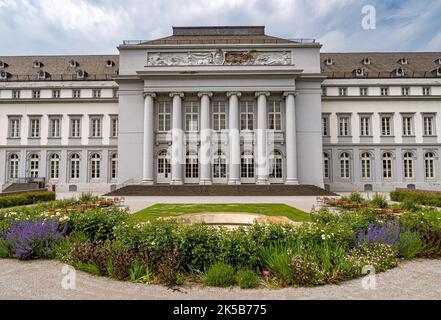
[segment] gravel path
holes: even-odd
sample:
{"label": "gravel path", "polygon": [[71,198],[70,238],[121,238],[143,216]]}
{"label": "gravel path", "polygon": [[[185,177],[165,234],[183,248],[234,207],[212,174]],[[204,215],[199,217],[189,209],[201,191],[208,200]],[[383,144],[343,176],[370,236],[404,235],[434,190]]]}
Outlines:
{"label": "gravel path", "polygon": [[151,286],[114,281],[101,277],[95,277],[82,272],[76,272],[76,290],[63,290],[61,284],[64,276],[62,272],[63,264],[55,261],[42,261],[24,262],[0,259],[0,299],[12,300],[19,299],[39,299],[43,300],[74,299],[98,300],[105,299],[126,299],[130,300],[141,299],[151,300],[160,299],[182,300],[189,299],[213,299],[287,299],[291,300],[298,299],[441,299],[441,260],[420,260],[402,263],[398,268],[376,275],[377,288],[373,290],[363,290],[361,279],[350,281],[338,286],[334,285],[312,288],[292,288],[277,290],[260,289],[256,290],[225,289],[197,287],[193,288],[184,288],[185,293],[176,292],[160,286]]}

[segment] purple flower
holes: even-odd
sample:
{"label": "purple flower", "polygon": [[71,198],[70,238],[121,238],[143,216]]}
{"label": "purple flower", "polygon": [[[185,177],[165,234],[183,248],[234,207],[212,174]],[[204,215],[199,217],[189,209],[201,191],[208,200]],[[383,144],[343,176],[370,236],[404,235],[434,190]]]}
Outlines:
{"label": "purple flower", "polygon": [[391,221],[384,224],[378,225],[372,224],[366,229],[361,229],[356,233],[354,241],[356,247],[368,244],[377,243],[383,243],[393,245],[397,244],[399,240],[402,231],[400,226],[396,221]]}

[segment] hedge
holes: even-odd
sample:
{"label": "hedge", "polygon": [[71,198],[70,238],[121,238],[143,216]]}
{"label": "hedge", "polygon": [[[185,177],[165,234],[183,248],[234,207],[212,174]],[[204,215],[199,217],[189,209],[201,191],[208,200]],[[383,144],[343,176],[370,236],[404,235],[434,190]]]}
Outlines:
{"label": "hedge", "polygon": [[40,192],[32,192],[15,195],[5,196],[0,197],[0,208],[6,208],[18,206],[29,205],[37,203],[44,202],[53,201],[57,199],[55,193],[46,191],[42,191]]}
{"label": "hedge", "polygon": [[390,193],[391,201],[402,202],[408,200],[412,201],[416,204],[430,206],[441,207],[441,194],[438,194],[426,192],[401,191],[400,191],[394,191]]}

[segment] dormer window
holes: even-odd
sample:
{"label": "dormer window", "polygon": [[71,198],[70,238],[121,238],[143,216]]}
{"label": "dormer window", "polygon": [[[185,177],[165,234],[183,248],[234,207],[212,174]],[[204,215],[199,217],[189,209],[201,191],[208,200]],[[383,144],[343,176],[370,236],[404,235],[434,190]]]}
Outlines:
{"label": "dormer window", "polygon": [[403,68],[398,68],[394,71],[396,71],[396,76],[401,77],[403,77],[405,74],[405,72]]}
{"label": "dormer window", "polygon": [[4,61],[0,61],[0,68],[6,68],[7,66],[7,65]]}
{"label": "dormer window", "polygon": [[436,59],[435,58],[434,63],[439,64],[441,65],[441,57]]}
{"label": "dormer window", "polygon": [[78,70],[76,76],[77,74],[77,78],[80,79],[84,79],[86,76],[86,72],[82,70]]}
{"label": "dormer window", "polygon": [[72,68],[74,68],[78,66],[79,65],[78,62],[74,61],[76,60],[72,60],[69,62],[69,66]]}
{"label": "dormer window", "polygon": [[434,70],[436,72],[436,76],[439,77],[441,77],[441,67],[438,68]]}
{"label": "dormer window", "polygon": [[370,58],[366,57],[362,60],[362,63],[365,65],[370,65],[371,63]]}
{"label": "dormer window", "polygon": [[0,80],[7,80],[9,76],[9,73],[5,71],[1,70],[3,71],[0,71]]}
{"label": "dormer window", "polygon": [[405,57],[401,57],[399,61],[400,64],[403,65],[407,65],[408,63],[408,59]]}
{"label": "dormer window", "polygon": [[325,59],[325,64],[328,66],[330,66],[334,64],[334,63],[332,58],[329,58]]}
{"label": "dormer window", "polygon": [[105,65],[105,66],[109,68],[114,66],[114,62],[111,60],[106,60]]}
{"label": "dormer window", "polygon": [[47,75],[48,74],[44,71],[40,71],[37,73],[37,77],[39,80],[43,80],[46,79]]}
{"label": "dormer window", "polygon": [[33,68],[41,68],[42,67],[42,63],[39,61],[34,61],[33,64]]}
{"label": "dormer window", "polygon": [[355,71],[356,78],[357,77],[363,77],[365,76],[365,72],[363,68],[357,68]]}

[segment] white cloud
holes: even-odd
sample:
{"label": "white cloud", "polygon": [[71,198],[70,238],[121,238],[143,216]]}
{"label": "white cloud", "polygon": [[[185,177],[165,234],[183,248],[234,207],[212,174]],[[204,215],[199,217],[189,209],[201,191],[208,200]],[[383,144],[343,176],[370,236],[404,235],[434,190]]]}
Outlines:
{"label": "white cloud", "polygon": [[339,31],[331,31],[326,34],[318,40],[323,46],[323,51],[332,52],[343,50],[345,49],[347,44],[347,40],[343,32]]}

